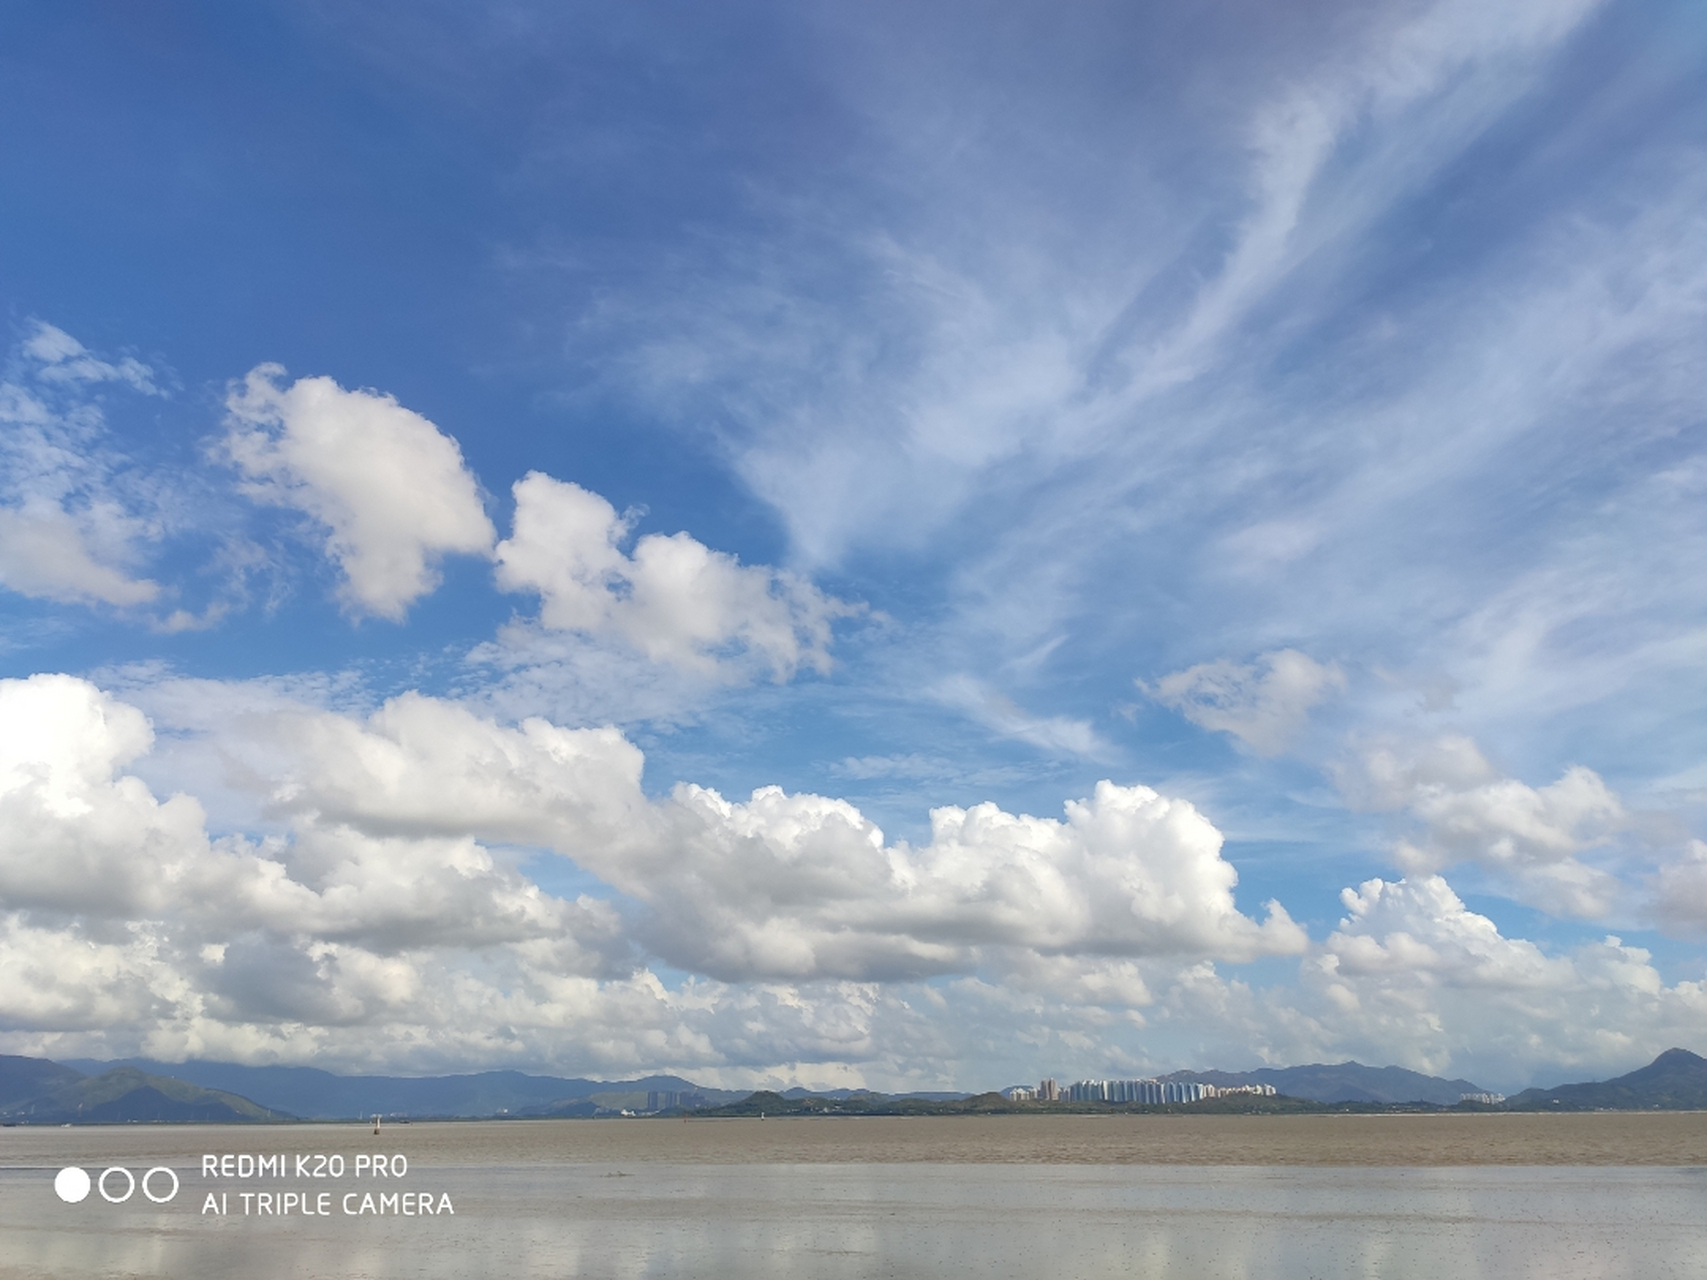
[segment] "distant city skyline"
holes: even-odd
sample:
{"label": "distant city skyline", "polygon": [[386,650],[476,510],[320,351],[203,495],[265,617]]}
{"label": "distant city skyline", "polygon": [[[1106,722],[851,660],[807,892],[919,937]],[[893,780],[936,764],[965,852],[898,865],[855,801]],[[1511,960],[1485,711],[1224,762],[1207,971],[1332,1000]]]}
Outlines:
{"label": "distant city skyline", "polygon": [[1672,1045],[1707,1050],[1707,361],[1707,16],[1679,0],[1043,6],[586,5],[164,4],[93,9],[24,3],[0,13],[0,167],[0,1049],[55,1058],[203,1059],[410,1075],[503,1068],[598,1079],[675,1073],[710,1088],[954,1090],[993,1080],[1143,1080],[1213,1061],[1227,1070],[1354,1059],[1516,1090],[1631,1071]]}

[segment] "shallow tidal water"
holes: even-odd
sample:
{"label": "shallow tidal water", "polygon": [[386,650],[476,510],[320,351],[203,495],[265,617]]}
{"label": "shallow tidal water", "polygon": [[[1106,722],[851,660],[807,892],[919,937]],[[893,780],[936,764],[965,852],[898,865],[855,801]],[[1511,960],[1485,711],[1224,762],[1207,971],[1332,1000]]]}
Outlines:
{"label": "shallow tidal water", "polygon": [[[1707,1115],[949,1118],[0,1129],[0,1277],[1707,1277]],[[76,1204],[55,1194],[64,1167],[99,1185]],[[242,1177],[240,1156],[276,1156],[261,1176]]]}

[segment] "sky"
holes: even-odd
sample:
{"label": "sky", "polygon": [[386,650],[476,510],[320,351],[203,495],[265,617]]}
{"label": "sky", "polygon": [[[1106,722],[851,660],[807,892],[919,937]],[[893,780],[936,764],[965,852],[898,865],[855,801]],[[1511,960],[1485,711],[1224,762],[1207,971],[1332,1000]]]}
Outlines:
{"label": "sky", "polygon": [[1672,1045],[1707,1051],[1707,12],[1685,0],[901,4],[24,2],[0,11],[0,1050],[57,1057],[204,1059],[420,1074],[504,1067],[611,1079],[669,1070],[709,1085],[946,1089],[1344,1060],[1400,1065],[1504,1090],[1629,1071]]}

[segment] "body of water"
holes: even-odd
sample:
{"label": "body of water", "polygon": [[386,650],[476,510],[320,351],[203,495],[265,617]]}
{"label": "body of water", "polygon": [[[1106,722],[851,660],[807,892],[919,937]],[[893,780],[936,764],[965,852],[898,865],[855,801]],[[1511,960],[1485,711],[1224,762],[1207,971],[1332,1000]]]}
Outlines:
{"label": "body of water", "polygon": [[[553,1277],[943,1277],[1084,1278],[1543,1277],[1707,1277],[1707,1170],[1684,1163],[1608,1163],[1620,1151],[1631,1160],[1630,1117],[1451,1117],[1483,1123],[1482,1163],[1448,1165],[1414,1159],[1451,1135],[1410,1118],[1318,1118],[1240,1130],[1241,1117],[1144,1129],[1145,1117],[670,1122],[664,1121],[411,1125],[373,1135],[358,1126],[30,1128],[0,1130],[0,1275],[7,1277]],[[1600,1163],[1520,1163],[1525,1140],[1536,1151],[1585,1143]],[[54,1187],[66,1167],[85,1169],[94,1184],[83,1199],[68,1204]],[[1227,1157],[1270,1148],[1312,1158],[1228,1164]],[[1651,1130],[1658,1150],[1685,1128],[1702,1120],[1678,1117]]]}

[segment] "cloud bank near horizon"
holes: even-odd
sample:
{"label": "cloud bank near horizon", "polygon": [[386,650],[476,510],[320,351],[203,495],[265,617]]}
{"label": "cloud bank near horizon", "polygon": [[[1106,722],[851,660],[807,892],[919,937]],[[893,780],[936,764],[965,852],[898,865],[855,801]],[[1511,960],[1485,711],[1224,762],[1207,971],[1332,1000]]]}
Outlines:
{"label": "cloud bank near horizon", "polygon": [[[1440,1028],[1502,1028],[1476,1059],[1490,1066],[1595,1060],[1606,1036],[1682,1035],[1707,1008],[1707,984],[1662,981],[1644,952],[1612,938],[1561,957],[1501,934],[1435,874],[1345,889],[1339,926],[1314,941],[1272,900],[1261,922],[1238,911],[1220,834],[1189,803],[1105,781],[1056,820],[1008,813],[991,804],[934,811],[929,845],[892,844],[848,802],[769,787],[740,802],[688,783],[656,798],[642,791],[643,754],[616,729],[566,729],[536,718],[508,727],[450,701],[405,694],[361,719],[296,704],[238,719],[222,744],[231,759],[271,757],[273,772],[244,769],[257,814],[273,820],[272,834],[210,836],[203,806],[182,791],[162,799],[128,769],[152,750],[155,734],[139,709],[74,676],[0,681],[0,967],[8,1045],[41,1053],[319,1063],[366,1069],[506,1063],[622,1073],[667,1067],[718,1080],[855,1080],[892,1086],[1016,1073],[1039,1054],[1070,1061],[1094,1033],[1103,1070],[1154,1070],[1141,1033],[1159,1024],[1270,1061],[1308,1058],[1347,1044],[1380,1045],[1427,1069],[1464,1071],[1465,1056],[1439,1050]],[[566,859],[592,879],[574,899],[542,890],[515,849]],[[1260,992],[1226,970],[1262,957],[1297,957],[1296,979]],[[1025,1047],[998,1049],[1005,1024]]]}

